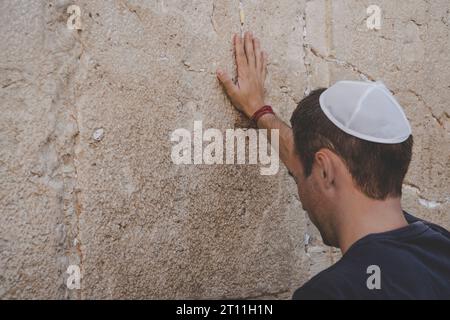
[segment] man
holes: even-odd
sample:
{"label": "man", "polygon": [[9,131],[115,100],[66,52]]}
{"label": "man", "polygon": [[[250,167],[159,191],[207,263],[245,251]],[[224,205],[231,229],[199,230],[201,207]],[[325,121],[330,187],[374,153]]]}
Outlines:
{"label": "man", "polygon": [[267,55],[261,50],[260,41],[247,31],[243,39],[235,34],[234,41],[238,78],[235,84],[226,72],[218,70],[217,75],[231,101],[236,108],[255,121],[260,128],[280,130],[280,157],[297,183],[299,197],[312,222],[317,226],[325,244],[340,248],[343,256],[339,262],[317,275],[294,293],[293,299],[450,299],[450,233],[443,228],[420,220],[404,212],[401,206],[401,188],[411,160],[413,140],[409,123],[399,105],[385,87],[381,83],[355,82],[341,82],[328,89],[316,90],[300,102],[291,119],[292,129],[277,117],[269,106],[265,106],[264,85],[266,75]]}

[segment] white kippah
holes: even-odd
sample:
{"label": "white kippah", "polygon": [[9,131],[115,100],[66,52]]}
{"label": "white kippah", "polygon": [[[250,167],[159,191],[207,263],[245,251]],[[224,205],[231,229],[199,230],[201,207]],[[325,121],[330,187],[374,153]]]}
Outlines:
{"label": "white kippah", "polygon": [[367,141],[386,144],[395,144],[403,142],[408,139],[412,132],[409,122],[402,108],[391,93],[382,82],[354,81],[339,81],[321,94],[320,99],[320,104],[321,108],[325,114],[338,128],[351,135]]}

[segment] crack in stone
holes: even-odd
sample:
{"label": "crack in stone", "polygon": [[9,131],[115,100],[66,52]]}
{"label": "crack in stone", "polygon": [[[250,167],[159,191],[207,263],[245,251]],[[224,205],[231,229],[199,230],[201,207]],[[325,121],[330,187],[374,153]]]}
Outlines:
{"label": "crack in stone", "polygon": [[420,204],[425,207],[430,208],[435,208],[446,204],[449,203],[449,200],[445,201],[446,200],[433,200],[422,196],[421,194],[422,192],[420,188],[416,185],[408,182],[403,184],[403,187],[410,190],[415,193],[417,197]]}
{"label": "crack in stone", "polygon": [[183,60],[181,61],[186,71],[190,72],[203,73],[207,71],[206,68],[202,68],[198,69],[192,67],[189,61]]}
{"label": "crack in stone", "polygon": [[404,181],[403,186],[411,189],[418,193],[421,193],[421,191],[420,187],[413,183],[409,182],[405,182]]}
{"label": "crack in stone", "polygon": [[[299,17],[302,23],[302,30],[301,28],[302,36],[302,42],[303,52],[302,56],[306,74],[306,87],[304,93],[305,98],[311,92],[312,88],[311,80],[312,76],[311,63],[308,56],[309,49],[309,45],[307,39],[308,32],[307,25],[306,6],[308,1],[307,1],[304,8],[303,12],[300,17]],[[311,238],[308,227],[308,224],[306,223],[304,235],[303,234],[304,240],[304,252],[307,254],[309,250],[310,240]],[[306,222],[309,219],[305,211],[304,216]]]}
{"label": "crack in stone", "polygon": [[[83,264],[84,260],[84,255],[82,251],[82,246],[81,248],[82,243],[80,237],[80,217],[82,213],[82,206],[81,202],[80,197],[81,190],[76,188],[78,177],[78,171],[76,155],[77,155],[76,151],[78,144],[79,146],[80,135],[78,117],[79,116],[75,117],[75,121],[77,128],[77,133],[74,137],[73,146],[73,163],[75,179],[75,187],[73,191],[74,203],[76,218],[76,228],[75,245],[76,249],[79,259],[79,266],[81,274],[83,274],[83,270],[84,268]],[[79,298],[82,299],[82,292],[80,288],[79,293]]]}
{"label": "crack in stone", "polygon": [[[76,217],[76,222],[75,226],[76,232],[73,245],[74,245],[79,261],[80,274],[83,275],[84,265],[84,255],[82,249],[82,242],[80,236],[81,229],[80,226],[80,217],[82,213],[82,206],[80,197],[81,191],[77,186],[78,178],[77,150],[79,150],[80,142],[80,131],[79,112],[76,101],[79,95],[77,83],[77,74],[81,71],[78,67],[73,69],[68,81],[74,82],[71,85],[73,97],[70,103],[72,107],[70,118],[72,118],[75,126],[75,130],[71,138],[72,139],[71,144],[70,157],[74,172],[72,178],[74,181],[73,189],[68,191],[72,194],[73,204]],[[80,44],[81,48],[80,53],[77,57],[78,57],[79,62],[85,53],[85,45],[81,37],[81,33],[79,31],[76,35],[76,39]],[[78,290],[79,299],[82,299],[82,289]],[[82,282],[82,276],[81,278],[81,284]]]}
{"label": "crack in stone", "polygon": [[303,52],[302,56],[305,69],[306,73],[306,79],[307,85],[305,89],[304,96],[307,96],[311,91],[311,78],[312,76],[311,65],[308,59],[308,50],[309,46],[307,42],[307,34],[306,13],[306,9],[305,7],[304,11],[300,17],[299,17],[302,23],[303,28],[302,33],[302,40]]}
{"label": "crack in stone", "polygon": [[364,80],[366,80],[375,81],[374,77],[373,77],[366,73],[362,71],[356,66],[353,64],[346,61],[341,60],[332,55],[326,56],[325,56],[321,54],[314,48],[310,46],[309,51],[315,56],[327,62],[333,63],[343,67],[351,69],[352,71],[356,73]]}
{"label": "crack in stone", "polygon": [[245,36],[244,35],[244,31],[245,17],[244,9],[243,0],[239,0],[239,13],[240,25],[240,29],[241,37]]}
{"label": "crack in stone", "polygon": [[[434,114],[432,109],[420,94],[415,91],[411,89],[405,91],[412,94],[429,110],[429,111],[432,118],[437,122],[439,126],[443,128],[444,126],[444,124],[442,120]],[[445,114],[444,115],[445,117]]]}
{"label": "crack in stone", "polygon": [[217,24],[214,18],[215,11],[216,7],[216,5],[215,1],[212,1],[212,10],[210,15],[210,19],[212,27],[215,33],[218,34],[218,29]]}
{"label": "crack in stone", "polygon": [[136,16],[141,23],[143,22],[141,17],[138,12],[136,8],[131,5],[126,1],[125,0],[121,0],[120,3],[130,12]]}

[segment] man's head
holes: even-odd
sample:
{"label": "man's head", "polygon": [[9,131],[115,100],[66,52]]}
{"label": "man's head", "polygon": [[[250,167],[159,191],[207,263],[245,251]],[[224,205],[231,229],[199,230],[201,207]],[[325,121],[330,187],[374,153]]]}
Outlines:
{"label": "man's head", "polygon": [[382,200],[401,197],[402,184],[411,160],[413,141],[412,135],[403,143],[393,144],[385,144],[366,141],[346,133],[331,122],[322,110],[320,106],[319,98],[326,89],[320,89],[314,91],[299,103],[291,118],[296,150],[301,161],[301,168],[296,176],[299,195],[304,208],[321,233],[325,243],[330,245],[337,246],[333,216],[339,207],[343,206],[342,201],[348,201],[352,194],[358,194],[374,200]]}

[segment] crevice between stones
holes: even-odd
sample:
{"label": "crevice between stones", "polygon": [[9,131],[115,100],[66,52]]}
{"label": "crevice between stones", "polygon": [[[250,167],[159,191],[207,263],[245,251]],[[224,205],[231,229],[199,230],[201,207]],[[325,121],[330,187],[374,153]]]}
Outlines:
{"label": "crevice between stones", "polygon": [[315,56],[327,62],[333,63],[342,67],[347,68],[358,74],[361,78],[361,79],[366,80],[375,81],[375,78],[368,74],[362,71],[356,66],[353,64],[346,61],[341,60],[333,56],[334,55],[325,56],[319,53],[315,48],[311,47],[309,48],[310,52]]}

